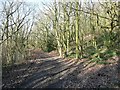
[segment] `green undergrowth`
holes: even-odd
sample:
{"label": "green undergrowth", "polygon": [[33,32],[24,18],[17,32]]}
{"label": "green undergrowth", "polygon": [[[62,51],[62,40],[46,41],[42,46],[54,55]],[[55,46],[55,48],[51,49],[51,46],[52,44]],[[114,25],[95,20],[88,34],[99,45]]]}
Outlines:
{"label": "green undergrowth", "polygon": [[91,62],[96,62],[98,64],[112,64],[106,61],[112,57],[117,56],[117,53],[114,51],[110,50],[106,50],[106,52],[98,54],[100,55],[92,58],[90,58]]}
{"label": "green undergrowth", "polygon": [[[118,56],[119,52],[113,51],[115,50],[110,50],[108,49],[101,52],[101,50],[98,54],[98,52],[92,52],[94,51],[92,48],[91,52],[89,51],[90,54],[88,55],[83,55],[83,57],[81,58],[80,56],[79,59],[85,58],[87,58],[92,62],[90,63],[95,62],[98,64],[110,64],[112,63],[108,62],[109,59],[115,56]],[[67,58],[75,58],[76,56],[76,54],[74,53],[69,55],[68,54]]]}

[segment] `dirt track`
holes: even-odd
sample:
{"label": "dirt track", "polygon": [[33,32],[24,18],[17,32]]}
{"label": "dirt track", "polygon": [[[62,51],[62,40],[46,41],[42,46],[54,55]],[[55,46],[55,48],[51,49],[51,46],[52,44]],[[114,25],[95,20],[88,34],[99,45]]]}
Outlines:
{"label": "dirt track", "polygon": [[85,87],[89,88],[98,87],[96,88],[103,87],[108,87],[110,88],[117,87],[118,80],[117,71],[117,62],[118,58],[116,56],[116,60],[114,60],[113,64],[105,65],[97,65],[94,63],[89,63],[89,61],[84,59],[79,61],[74,59],[61,59],[58,57],[50,57],[52,58],[38,59],[34,61],[30,61],[26,64],[22,64],[21,66],[15,66],[10,70],[12,71],[4,72],[3,73],[3,88],[14,88],[12,87],[21,88],[87,88]]}
{"label": "dirt track", "polygon": [[58,57],[54,57],[52,56],[56,56],[55,52],[49,53],[40,52],[37,50],[36,49],[33,53],[33,54],[38,57],[32,58],[31,59],[33,60],[29,60],[25,63],[24,63],[17,65],[12,66],[14,67],[3,68],[2,77],[3,84],[2,85],[3,88],[97,88],[101,87],[106,88],[117,88],[119,86],[120,77],[120,73],[118,73],[119,68],[120,64],[119,59],[117,56],[112,58],[107,61],[112,63],[111,64],[103,65],[98,65],[95,63],[90,63],[90,60],[84,59],[80,60],[72,59],[65,58],[67,59],[60,58],[57,56]]}

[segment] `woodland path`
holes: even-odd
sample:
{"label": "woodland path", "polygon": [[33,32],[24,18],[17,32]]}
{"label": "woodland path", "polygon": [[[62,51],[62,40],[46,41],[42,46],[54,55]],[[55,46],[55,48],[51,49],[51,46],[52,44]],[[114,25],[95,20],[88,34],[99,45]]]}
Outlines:
{"label": "woodland path", "polygon": [[[12,87],[19,88],[94,88],[105,87],[103,88],[110,87],[108,88],[118,87],[118,75],[117,71],[118,65],[117,60],[118,62],[118,57],[114,57],[114,63],[113,61],[112,63],[113,64],[105,65],[98,65],[95,63],[90,63],[90,61],[86,59],[77,60],[75,59],[67,59],[56,57],[48,57],[50,58],[45,58],[33,60],[31,60],[28,62],[19,66],[15,66],[10,70],[6,72],[3,72],[3,88],[14,88]],[[109,60],[112,61],[113,60]]]}

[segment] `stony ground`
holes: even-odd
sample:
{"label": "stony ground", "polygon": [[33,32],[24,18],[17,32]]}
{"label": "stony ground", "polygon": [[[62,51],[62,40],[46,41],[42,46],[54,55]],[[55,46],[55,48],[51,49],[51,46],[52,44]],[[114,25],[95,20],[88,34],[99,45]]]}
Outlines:
{"label": "stony ground", "polygon": [[[95,63],[90,63],[90,60],[85,59],[79,60],[71,59],[67,59],[56,57],[54,57],[55,56],[51,54],[47,54],[47,56],[43,58],[40,58],[40,57],[33,60],[29,60],[25,63],[19,64],[21,65],[16,65],[12,67],[6,68],[3,69],[3,78],[2,76],[3,82],[3,88],[100,88],[117,88],[119,87],[120,75],[118,71],[119,71],[120,67],[119,63],[119,59],[117,56],[112,58],[107,61],[112,63],[111,64],[103,65],[99,65]],[[46,55],[45,53],[44,55]],[[51,55],[52,57],[50,57]],[[38,55],[39,57],[39,54]]]}

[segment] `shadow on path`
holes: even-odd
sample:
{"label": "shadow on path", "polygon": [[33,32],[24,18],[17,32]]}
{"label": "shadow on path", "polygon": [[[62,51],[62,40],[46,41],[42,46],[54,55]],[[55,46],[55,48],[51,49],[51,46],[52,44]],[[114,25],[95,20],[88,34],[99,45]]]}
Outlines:
{"label": "shadow on path", "polygon": [[[34,61],[35,62],[30,62],[23,68],[17,68],[12,72],[10,72],[13,77],[8,79],[7,80],[4,76],[3,83],[3,88],[9,88],[7,87],[14,88],[12,87],[19,88],[97,88],[102,87],[106,88],[107,87],[111,88],[116,87],[118,87],[114,85],[118,82],[118,78],[116,74],[117,70],[117,64],[115,63],[108,65],[97,65],[94,63],[90,63],[90,61],[85,59],[79,60],[80,61],[73,59],[64,59],[56,57],[52,57],[52,58],[39,59]],[[7,75],[6,77],[8,77]]]}

